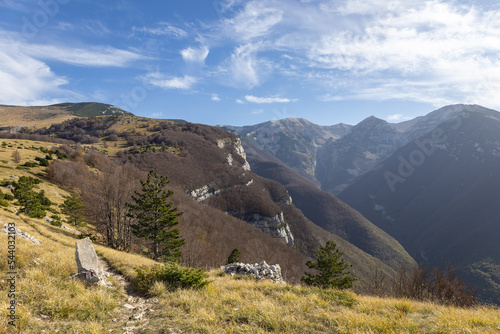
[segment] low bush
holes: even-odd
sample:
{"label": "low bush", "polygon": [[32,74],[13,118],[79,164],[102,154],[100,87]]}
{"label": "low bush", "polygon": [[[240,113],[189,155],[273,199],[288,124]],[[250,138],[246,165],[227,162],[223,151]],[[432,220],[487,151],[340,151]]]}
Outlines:
{"label": "low bush", "polygon": [[151,289],[156,282],[163,282],[168,290],[173,291],[179,289],[199,289],[204,287],[211,282],[207,280],[208,276],[204,269],[197,269],[181,266],[175,263],[168,263],[161,265],[156,265],[152,267],[147,267],[143,266],[137,269],[137,275],[134,281],[134,284],[136,288],[144,292],[151,292]]}

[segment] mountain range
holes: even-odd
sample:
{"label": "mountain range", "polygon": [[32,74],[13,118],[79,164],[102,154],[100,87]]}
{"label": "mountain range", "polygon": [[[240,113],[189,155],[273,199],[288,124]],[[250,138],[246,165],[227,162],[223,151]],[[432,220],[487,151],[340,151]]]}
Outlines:
{"label": "mountain range", "polygon": [[[500,244],[496,240],[500,234],[499,211],[496,202],[500,187],[498,174],[500,170],[500,113],[477,105],[451,105],[409,121],[393,124],[372,116],[353,126],[339,125],[327,127],[319,126],[304,120],[293,119],[268,122],[252,126],[230,128],[241,136],[253,170],[265,176],[281,182],[295,199],[295,204],[312,221],[322,226],[326,225],[330,215],[322,215],[318,208],[331,193],[330,201],[344,202],[398,241],[418,263],[444,268],[449,262],[458,268],[461,277],[476,288],[481,298],[496,303],[500,303]],[[270,129],[280,128],[287,133],[272,135],[277,140],[269,141]],[[292,173],[299,174],[304,178],[291,177]],[[344,132],[330,131],[342,127]],[[352,236],[362,236],[357,230]]]}

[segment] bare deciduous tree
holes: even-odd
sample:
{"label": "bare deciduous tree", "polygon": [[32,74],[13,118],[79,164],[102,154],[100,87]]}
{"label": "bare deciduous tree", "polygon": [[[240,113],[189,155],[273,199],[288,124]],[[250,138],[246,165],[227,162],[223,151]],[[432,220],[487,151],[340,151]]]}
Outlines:
{"label": "bare deciduous tree", "polygon": [[21,160],[21,156],[18,150],[17,149],[12,153],[12,157],[14,161],[16,164],[20,162]]}

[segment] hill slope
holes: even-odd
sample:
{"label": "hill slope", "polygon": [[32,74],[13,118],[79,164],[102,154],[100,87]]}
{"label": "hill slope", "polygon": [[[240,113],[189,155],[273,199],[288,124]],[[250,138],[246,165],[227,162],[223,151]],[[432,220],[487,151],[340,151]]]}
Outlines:
{"label": "hill slope", "polygon": [[28,107],[0,105],[0,130],[12,127],[19,129],[21,127],[37,127],[37,128],[50,126],[51,124],[58,123],[77,117],[84,117],[108,115],[132,115],[130,113],[111,105],[93,102],[86,103],[65,103],[53,105]]}

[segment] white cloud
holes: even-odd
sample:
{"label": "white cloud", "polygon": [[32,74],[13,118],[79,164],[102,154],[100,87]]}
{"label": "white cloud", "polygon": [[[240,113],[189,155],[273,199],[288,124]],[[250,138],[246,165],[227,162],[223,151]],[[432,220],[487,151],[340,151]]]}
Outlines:
{"label": "white cloud", "polygon": [[197,63],[203,63],[208,55],[209,53],[209,49],[205,46],[203,46],[197,49],[196,49],[189,47],[180,51],[181,55],[184,60],[184,61],[188,62]]}
{"label": "white cloud", "polygon": [[241,99],[237,99],[235,102],[239,104],[244,104],[246,103],[242,100]]}
{"label": "white cloud", "polygon": [[397,122],[405,120],[407,118],[402,114],[394,114],[386,117],[386,120],[390,122]]}
{"label": "white cloud", "polygon": [[255,109],[257,110],[252,110],[252,111],[251,113],[255,115],[260,114],[261,114],[265,111],[262,109]]}
{"label": "white cloud", "polygon": [[193,85],[197,82],[196,78],[186,75],[182,77],[175,77],[167,76],[157,72],[153,72],[155,73],[150,73],[142,78],[149,84],[165,89],[175,89],[186,90],[191,89]]}
{"label": "white cloud", "polygon": [[0,38],[0,88],[0,104],[27,105],[43,105],[61,102],[65,99],[75,98],[76,94],[62,88],[68,83],[66,78],[55,74],[46,64],[24,53],[18,48],[14,42]]}
{"label": "white cloud", "polygon": [[[250,88],[260,85],[275,72],[300,84],[314,85],[321,90],[322,100],[362,99],[379,100],[403,99],[436,104],[462,102],[500,106],[500,10],[498,6],[481,7],[481,2],[474,5],[465,2],[436,0],[430,1],[402,0],[327,0],[291,2],[284,0],[260,0],[234,6],[224,14],[230,16],[220,21],[225,36],[239,44],[222,66],[232,77],[233,84],[239,87]],[[230,43],[217,36],[208,36],[219,43]]]}
{"label": "white cloud", "polygon": [[114,48],[109,46],[95,47],[91,46],[87,48],[73,48],[48,45],[24,44],[19,44],[20,49],[25,53],[35,58],[42,59],[47,59],[54,60],[74,65],[98,67],[124,67],[135,61],[143,59],[147,59],[147,57],[134,52]]}
{"label": "white cloud", "polygon": [[237,13],[234,17],[223,20],[222,27],[226,35],[243,42],[247,42],[253,39],[268,35],[273,28],[275,26],[281,22],[283,18],[283,9],[273,6],[266,6],[266,2],[260,1],[251,1],[246,3],[243,9]]}
{"label": "white cloud", "polygon": [[[257,57],[260,46],[259,44],[247,44],[236,47],[231,56],[221,67],[219,72],[224,75],[223,82],[225,84],[230,84],[237,87],[241,87],[249,89],[259,85],[262,81],[264,77],[268,75],[271,71],[273,66],[267,59]],[[229,75],[229,79],[225,77]]]}
{"label": "white cloud", "polygon": [[245,98],[246,101],[252,103],[262,104],[279,103],[288,103],[297,101],[297,99],[282,98],[276,97],[258,97],[251,95],[246,95]]}
{"label": "white cloud", "polygon": [[155,27],[134,27],[131,29],[135,32],[139,32],[152,35],[159,36],[166,36],[176,38],[184,38],[188,36],[188,33],[184,30],[164,22],[159,24]]}
{"label": "white cloud", "polygon": [[213,101],[217,102],[221,101],[220,96],[219,98],[218,94],[212,94],[211,99]]}

